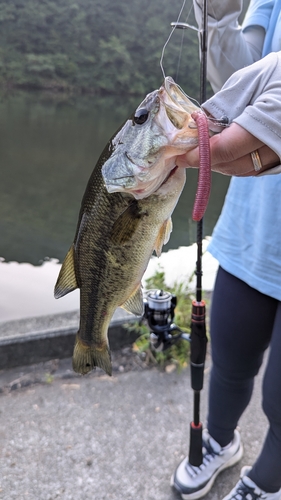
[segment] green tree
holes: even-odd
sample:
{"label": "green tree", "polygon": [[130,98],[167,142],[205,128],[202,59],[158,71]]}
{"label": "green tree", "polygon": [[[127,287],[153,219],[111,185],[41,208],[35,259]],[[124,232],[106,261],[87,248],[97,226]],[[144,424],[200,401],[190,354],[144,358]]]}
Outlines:
{"label": "green tree", "polygon": [[[160,86],[163,78],[159,63],[163,46],[170,33],[170,22],[175,21],[181,6],[181,0],[174,2],[167,0],[131,0],[129,7],[126,0],[0,0],[0,85],[12,87],[62,89],[74,91],[121,94],[144,94]],[[191,30],[183,31],[176,30],[165,51],[164,62],[165,73],[174,77],[191,96],[198,98],[199,92],[199,70],[197,34]],[[185,16],[191,11],[192,0],[187,0]],[[196,23],[191,13],[188,17],[188,23]]]}

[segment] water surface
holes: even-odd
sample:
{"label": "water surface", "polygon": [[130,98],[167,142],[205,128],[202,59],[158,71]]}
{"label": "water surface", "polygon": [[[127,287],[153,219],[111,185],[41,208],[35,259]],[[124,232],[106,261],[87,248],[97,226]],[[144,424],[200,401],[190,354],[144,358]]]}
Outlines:
{"label": "water surface", "polygon": [[[18,294],[19,289],[30,296],[31,306],[23,308],[29,315],[34,302],[34,315],[46,310],[37,306],[45,301],[38,288],[32,293],[34,282],[41,283],[41,289],[46,291],[48,298],[52,296],[52,289],[44,277],[47,267],[43,268],[41,263],[51,258],[61,262],[73,240],[81,201],[87,182],[99,156],[110,137],[139,104],[142,98],[84,96],[71,96],[64,94],[52,94],[37,92],[17,92],[0,95],[0,159],[1,171],[0,194],[0,256],[5,262],[0,263],[0,289],[1,293],[0,314],[2,321],[7,319],[6,310],[11,315],[21,300]],[[170,240],[163,250],[167,250],[190,245],[196,240],[196,224],[190,219],[196,190],[197,176],[196,170],[188,170],[186,186],[173,215],[173,232]],[[204,235],[210,235],[220,212],[229,181],[227,177],[213,174],[213,180],[211,198],[204,221]],[[37,279],[34,273],[26,274],[28,267],[16,267],[19,262],[38,267]],[[73,307],[72,299],[61,299],[59,310]],[[1,266],[14,262],[1,273]],[[68,300],[70,305],[66,306]]]}
{"label": "water surface", "polygon": [[[81,200],[89,177],[99,156],[110,137],[140,102],[140,98],[81,96],[70,97],[62,94],[30,93],[19,92],[2,96],[0,103],[0,158],[1,172],[0,195],[0,229],[1,233],[0,248],[0,256],[7,261],[28,262],[37,266],[47,257],[62,260],[72,241],[75,231]],[[196,189],[197,175],[196,170],[188,170],[186,186],[173,216],[174,228],[170,241],[165,248],[175,248],[193,243],[196,238],[196,224],[191,221],[191,213]],[[219,214],[228,183],[228,178],[220,175],[213,174],[212,194],[204,222],[204,234],[210,235]]]}

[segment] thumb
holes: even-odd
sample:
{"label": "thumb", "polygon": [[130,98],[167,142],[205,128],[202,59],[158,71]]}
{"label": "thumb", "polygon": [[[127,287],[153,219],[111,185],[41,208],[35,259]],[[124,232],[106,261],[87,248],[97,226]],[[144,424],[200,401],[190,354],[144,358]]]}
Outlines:
{"label": "thumb", "polygon": [[182,155],[178,156],[176,162],[177,166],[184,168],[190,168],[188,167],[194,168],[198,168],[199,166],[199,148],[197,147],[193,149]]}

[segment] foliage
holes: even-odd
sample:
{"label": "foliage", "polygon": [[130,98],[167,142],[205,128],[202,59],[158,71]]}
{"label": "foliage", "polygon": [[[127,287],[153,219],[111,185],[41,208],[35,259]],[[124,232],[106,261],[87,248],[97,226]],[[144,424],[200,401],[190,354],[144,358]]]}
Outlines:
{"label": "foliage", "polygon": [[[126,0],[0,0],[0,84],[7,87],[40,88],[101,93],[128,94],[144,94],[159,87],[163,78],[159,63],[163,46],[170,34],[170,22],[175,21],[182,4],[181,0],[174,2],[167,0],[131,0],[129,8]],[[176,30],[166,49],[164,59],[164,67],[166,74],[174,77],[192,97],[198,98],[199,90],[198,34],[191,30]],[[191,6],[191,0],[187,0],[186,18]],[[188,18],[188,23],[195,24],[192,13]],[[182,46],[182,54],[180,65],[178,60]]]}
{"label": "foliage", "polygon": [[[187,366],[190,347],[188,341],[180,339],[171,348],[162,352],[157,352],[153,350],[150,344],[150,332],[146,320],[142,319],[139,323],[135,323],[132,325],[127,325],[127,329],[133,330],[140,334],[134,345],[134,350],[140,353],[145,353],[146,359],[148,363],[153,363],[157,364],[161,367],[165,367],[174,364],[181,370]],[[191,311],[193,296],[188,287],[189,283],[183,283],[175,284],[172,288],[167,286],[165,282],[165,273],[159,269],[151,278],[146,281],[146,289],[159,289],[167,291],[177,296],[177,305],[175,311],[174,323],[184,332],[190,333]]]}

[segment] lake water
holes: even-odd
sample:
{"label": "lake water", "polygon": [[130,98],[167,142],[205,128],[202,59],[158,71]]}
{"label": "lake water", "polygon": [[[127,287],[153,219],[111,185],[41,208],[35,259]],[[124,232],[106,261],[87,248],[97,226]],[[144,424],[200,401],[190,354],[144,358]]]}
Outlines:
{"label": "lake water", "polygon": [[[45,296],[38,292],[46,286],[52,302],[52,290],[46,280],[48,275],[53,288],[53,276],[51,270],[55,265],[54,276],[59,268],[57,262],[62,261],[74,237],[81,200],[89,177],[102,150],[113,133],[140,103],[141,98],[81,96],[35,92],[16,92],[0,95],[0,159],[1,171],[0,194],[0,232],[0,256],[3,260],[0,265],[0,288],[2,300],[0,306],[1,322],[24,315],[39,314],[36,303],[45,301]],[[196,239],[196,224],[190,220],[198,176],[196,170],[188,170],[185,188],[173,216],[174,230],[165,250],[191,245]],[[213,174],[211,198],[204,221],[204,235],[210,235],[221,210],[229,179],[221,175]],[[72,299],[64,298],[62,304],[54,306],[54,312],[73,308]],[[48,314],[49,308],[45,310],[42,303],[40,314]],[[24,302],[29,295],[33,297],[28,306]],[[19,289],[24,296],[21,300],[18,294]]]}

